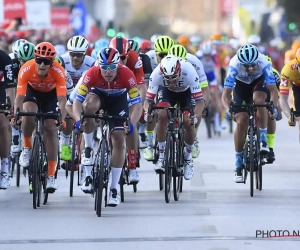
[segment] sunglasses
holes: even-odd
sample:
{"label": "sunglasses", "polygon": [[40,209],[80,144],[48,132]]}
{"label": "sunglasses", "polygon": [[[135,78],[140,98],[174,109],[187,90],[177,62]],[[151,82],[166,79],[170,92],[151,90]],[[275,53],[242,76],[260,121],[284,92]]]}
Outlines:
{"label": "sunglasses", "polygon": [[157,53],[157,56],[161,58],[162,59],[169,54],[165,53]]}
{"label": "sunglasses", "polygon": [[107,65],[100,65],[100,69],[106,71],[109,69],[111,71],[113,71],[117,69],[118,65],[116,64],[111,64]]}
{"label": "sunglasses", "polygon": [[80,58],[84,56],[85,54],[85,53],[71,52],[69,52],[69,54],[71,57],[75,57]]}
{"label": "sunglasses", "polygon": [[127,59],[129,57],[127,56],[120,56],[120,59],[123,61]]}
{"label": "sunglasses", "polygon": [[40,57],[36,58],[35,59],[36,64],[40,64],[44,63],[44,65],[51,65],[53,62],[53,60],[44,58],[38,58]]}
{"label": "sunglasses", "polygon": [[246,64],[242,64],[243,67],[247,69],[251,68],[255,68],[253,67],[257,66],[257,62],[251,64],[250,65]]}
{"label": "sunglasses", "polygon": [[178,78],[179,75],[177,74],[170,76],[164,76],[164,79],[170,81],[170,80],[174,80]]}

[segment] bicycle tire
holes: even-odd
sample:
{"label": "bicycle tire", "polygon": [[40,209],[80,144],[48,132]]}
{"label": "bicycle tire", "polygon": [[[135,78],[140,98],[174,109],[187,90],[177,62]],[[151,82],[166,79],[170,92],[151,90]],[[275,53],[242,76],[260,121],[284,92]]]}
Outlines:
{"label": "bicycle tire", "polygon": [[34,141],[32,153],[32,160],[34,161],[31,161],[32,167],[32,191],[33,197],[32,195],[33,201],[33,207],[35,210],[38,206],[37,207],[38,199],[38,190],[39,186],[38,185],[39,181],[38,172],[40,157],[40,151],[39,153],[40,148],[39,144],[40,144],[37,134],[34,139]]}
{"label": "bicycle tire", "polygon": [[[179,200],[180,192],[182,192],[182,164],[183,152],[184,148],[182,144],[183,136],[183,128],[181,127],[178,132],[178,138],[176,142],[174,144],[174,151],[172,152],[175,152],[175,147],[177,147],[177,151],[176,155],[174,155],[174,160],[175,160],[175,156],[176,157],[176,162],[174,161],[174,165],[173,174],[173,192],[174,200],[177,201]],[[181,171],[179,172],[178,173],[178,168]]]}
{"label": "bicycle tire", "polygon": [[164,174],[160,173],[159,174],[159,189],[160,191],[164,189]]}
{"label": "bicycle tire", "polygon": [[136,193],[137,191],[137,183],[134,183],[133,186],[133,192]]}
{"label": "bicycle tire", "polygon": [[173,160],[173,142],[172,133],[170,130],[167,134],[167,141],[165,149],[164,163],[165,177],[165,188],[164,186],[165,192],[165,202],[168,203],[170,202],[170,198],[171,192],[170,193],[172,182],[171,184],[172,180]]}
{"label": "bicycle tire", "polygon": [[[73,193],[74,177],[75,160],[75,151],[76,153],[77,138],[76,133],[73,129],[72,134],[72,146],[71,165],[70,182],[70,186],[69,193],[70,197],[73,197]],[[68,170],[68,165],[67,167],[67,172]]]}
{"label": "bicycle tire", "polygon": [[16,176],[16,186],[18,187],[20,186],[20,182],[21,168],[19,161],[19,158],[20,154],[19,154],[15,156],[15,162],[17,171]]}
{"label": "bicycle tire", "polygon": [[98,164],[99,160],[94,162],[98,166],[96,175],[97,181],[96,180],[97,186],[96,185],[97,190],[96,192],[97,198],[97,202],[96,213],[98,217],[101,217],[101,213],[103,197],[104,176],[104,167],[105,169],[104,163],[105,155],[107,152],[107,143],[105,139],[102,139],[100,145],[100,155],[97,156],[100,157],[100,165],[99,162]]}
{"label": "bicycle tire", "polygon": [[124,202],[124,186],[125,182],[124,179],[125,171],[123,166],[122,171],[120,177],[119,183],[120,187],[120,196],[121,202]]}
{"label": "bicycle tire", "polygon": [[256,130],[257,138],[257,148],[258,164],[259,162],[258,167],[258,173],[257,171],[258,177],[258,190],[261,191],[262,189],[262,175],[263,177],[262,168],[262,160],[260,154],[260,134],[259,129]]}
{"label": "bicycle tire", "polygon": [[10,171],[10,178],[13,178],[14,172],[15,159],[16,158],[11,156],[9,157],[9,161],[10,165],[9,163],[10,169],[9,173]]}
{"label": "bicycle tire", "polygon": [[250,146],[249,150],[250,164],[250,196],[253,197],[254,181],[253,177],[254,171],[254,156],[253,139],[254,133],[253,128],[254,127],[250,126],[250,136],[249,134],[250,140],[249,138]]}

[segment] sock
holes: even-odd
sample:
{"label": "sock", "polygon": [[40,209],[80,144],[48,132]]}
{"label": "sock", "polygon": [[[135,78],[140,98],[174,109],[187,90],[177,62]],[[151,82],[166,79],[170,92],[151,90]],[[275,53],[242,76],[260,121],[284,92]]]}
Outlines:
{"label": "sock", "polygon": [[93,166],[83,166],[85,167],[86,177],[88,176],[92,176],[92,170]]}
{"label": "sock", "polygon": [[56,167],[57,163],[56,161],[48,161],[48,176],[54,176],[55,174]]}
{"label": "sock", "polygon": [[147,144],[148,142],[148,147],[153,147],[153,142],[154,134],[154,130],[150,131],[146,131],[148,130],[144,131],[146,132],[146,135],[148,140]]}
{"label": "sock", "polygon": [[159,158],[162,159],[164,158],[164,151],[166,142],[158,142],[159,146]]}
{"label": "sock", "polygon": [[137,150],[128,150],[128,169],[136,169],[136,162]]}
{"label": "sock", "polygon": [[220,114],[219,113],[215,113],[214,116],[214,126],[216,131],[219,132],[220,132]]}
{"label": "sock", "polygon": [[192,145],[185,143],[186,153],[185,151],[184,158],[186,160],[191,160],[192,156],[192,153],[191,155],[193,145]]}
{"label": "sock", "polygon": [[28,137],[24,137],[24,147],[28,148],[32,148],[31,137],[32,136]]}
{"label": "sock", "polygon": [[9,169],[8,168],[8,162],[9,164],[8,158],[2,158],[1,161],[1,173],[8,173]]}
{"label": "sock", "polygon": [[225,118],[226,110],[223,108],[221,112],[221,119],[222,121],[226,119]]}
{"label": "sock", "polygon": [[243,151],[241,152],[236,152],[236,162],[235,164],[236,168],[242,168],[243,162]]}
{"label": "sock", "polygon": [[122,170],[122,168],[119,168],[111,167],[112,174],[111,183],[110,190],[115,189],[117,189],[118,184]]}
{"label": "sock", "polygon": [[140,134],[144,133],[145,135],[146,128],[146,124],[139,123],[139,134]]}
{"label": "sock", "polygon": [[70,143],[70,135],[66,135],[62,132],[61,131],[60,137],[62,145],[69,145]]}
{"label": "sock", "polygon": [[19,136],[20,135],[19,130],[14,128],[15,127],[11,127],[12,129],[12,136]]}
{"label": "sock", "polygon": [[269,147],[273,149],[274,148],[275,138],[275,134],[268,134],[266,135],[267,143],[269,146]]}
{"label": "sock", "polygon": [[83,133],[85,142],[85,148],[89,147],[92,148],[93,148],[93,132],[88,134],[87,133]]}
{"label": "sock", "polygon": [[261,143],[262,141],[266,142],[267,128],[263,129],[259,128],[260,134],[260,139]]}

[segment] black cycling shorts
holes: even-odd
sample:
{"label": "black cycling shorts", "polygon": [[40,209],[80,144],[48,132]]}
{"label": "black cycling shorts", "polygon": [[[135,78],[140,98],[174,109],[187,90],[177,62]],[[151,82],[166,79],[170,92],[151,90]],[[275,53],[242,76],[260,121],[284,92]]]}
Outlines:
{"label": "black cycling shorts", "polygon": [[[56,89],[54,89],[48,92],[40,92],[34,89],[29,85],[28,85],[25,98],[23,103],[29,102],[33,102],[38,105],[39,111],[39,112],[46,113],[51,113],[56,114],[58,109],[58,102],[57,98]],[[55,119],[53,118],[44,118],[47,119]]]}
{"label": "black cycling shorts", "polygon": [[295,112],[294,112],[296,117],[299,117],[300,115],[300,87],[293,84],[292,83],[292,87],[294,99],[294,106]]}
{"label": "black cycling shorts", "polygon": [[113,116],[124,116],[124,121],[120,120],[109,121],[109,125],[110,129],[118,130],[119,129],[124,129],[124,123],[129,115],[129,111],[127,97],[127,92],[125,92],[118,96],[108,96],[104,93],[93,87],[90,93],[92,93],[96,95],[100,98],[100,102],[101,104],[100,109],[104,109],[106,113]]}
{"label": "black cycling shorts", "polygon": [[2,104],[6,104],[6,89],[5,91],[6,87],[6,83],[5,85],[4,83],[0,81],[0,105]]}
{"label": "black cycling shorts", "polygon": [[[252,84],[247,84],[238,80],[236,80],[236,82],[235,86],[233,90],[233,103],[237,105],[241,105],[250,104],[253,102],[253,93],[257,91],[259,91],[263,92],[267,94],[266,102],[270,102],[270,92],[265,82],[265,78],[264,75],[262,75],[251,83]],[[234,108],[233,112],[236,113],[245,112],[247,111],[243,108]]]}
{"label": "black cycling shorts", "polygon": [[181,108],[195,106],[195,101],[192,97],[191,93],[190,88],[182,92],[177,92],[171,91],[167,88],[162,86],[160,86],[157,93],[156,98],[157,99],[156,103],[158,104],[163,102],[167,102],[168,103],[173,107],[177,104],[178,100]]}

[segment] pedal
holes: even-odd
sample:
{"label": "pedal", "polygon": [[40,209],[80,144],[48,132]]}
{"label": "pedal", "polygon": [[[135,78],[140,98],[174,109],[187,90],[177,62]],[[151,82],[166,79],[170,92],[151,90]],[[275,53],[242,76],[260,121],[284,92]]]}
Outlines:
{"label": "pedal", "polygon": [[156,174],[165,174],[165,173],[164,169],[157,169],[159,170],[155,170]]}

